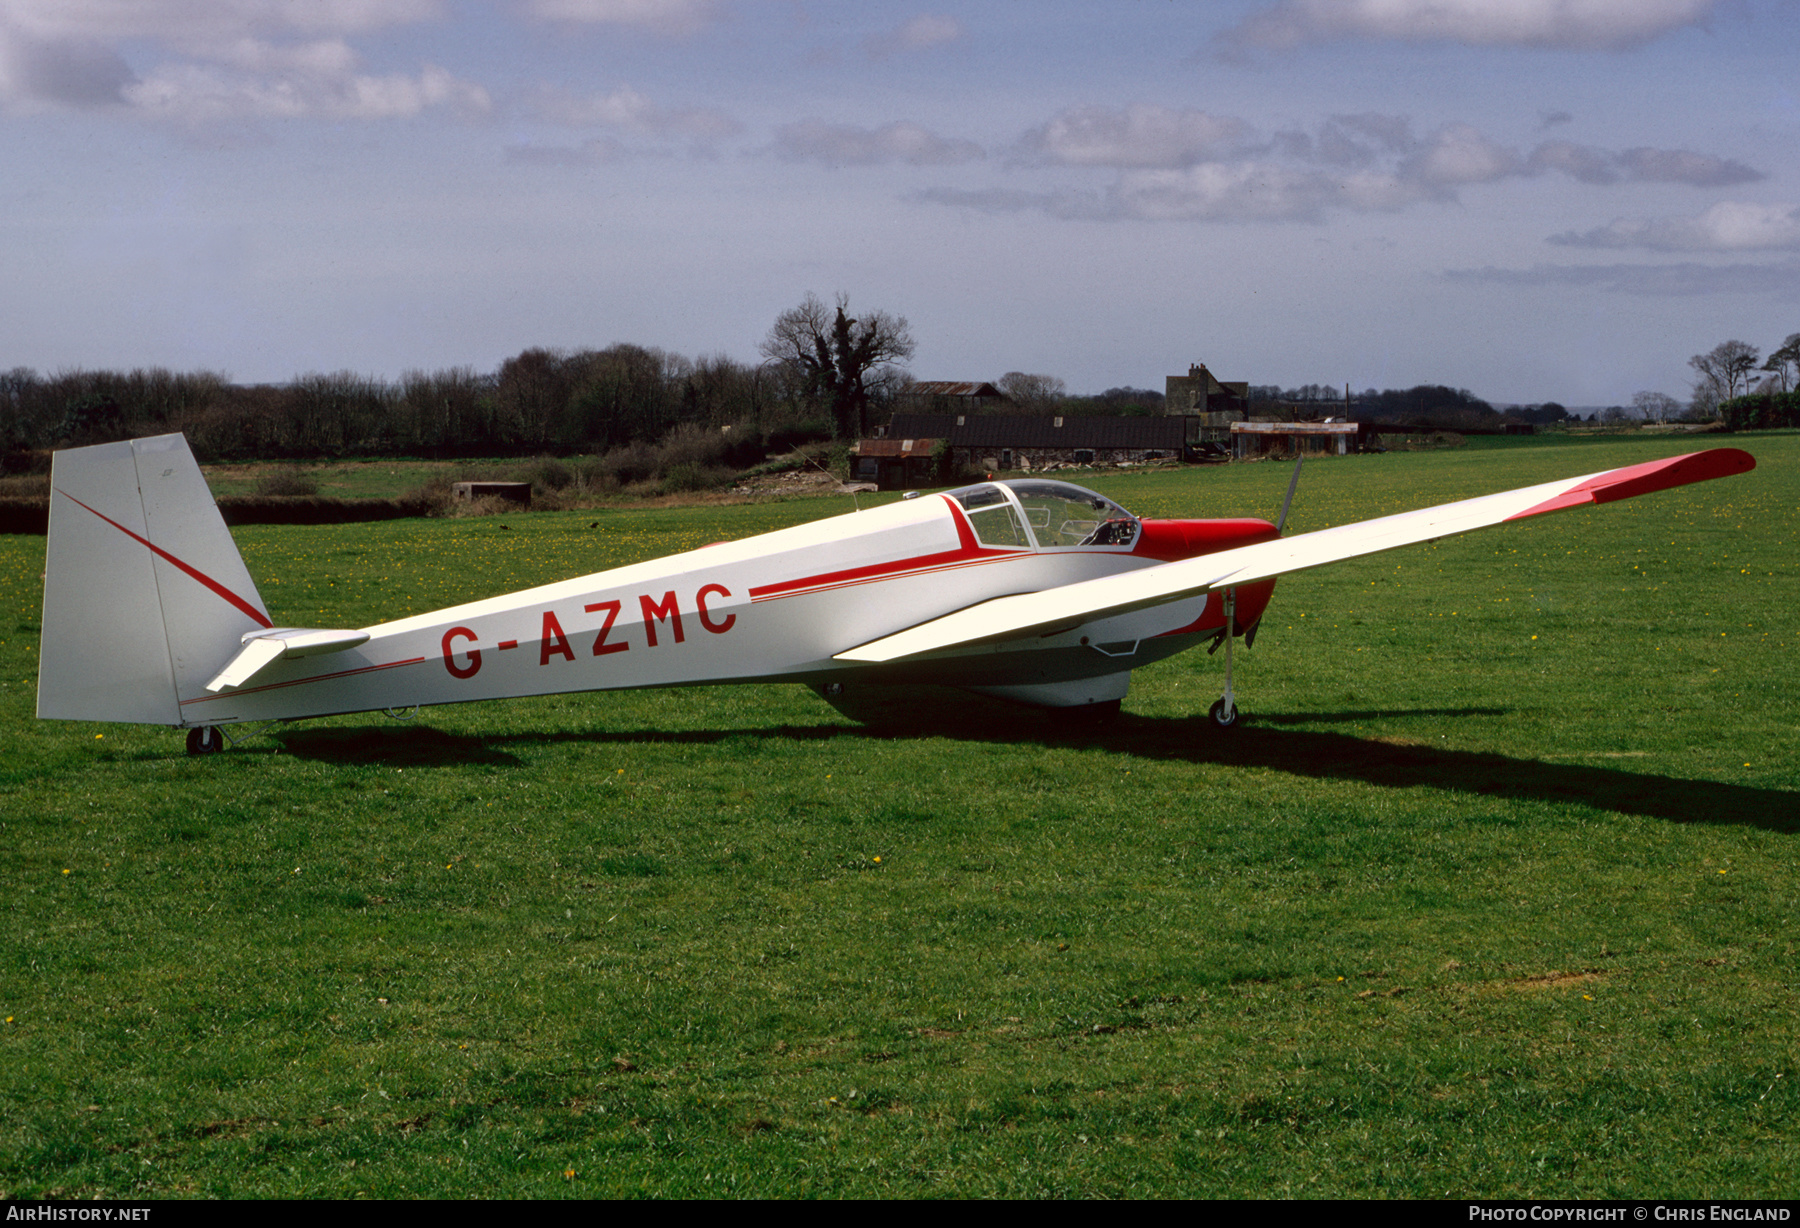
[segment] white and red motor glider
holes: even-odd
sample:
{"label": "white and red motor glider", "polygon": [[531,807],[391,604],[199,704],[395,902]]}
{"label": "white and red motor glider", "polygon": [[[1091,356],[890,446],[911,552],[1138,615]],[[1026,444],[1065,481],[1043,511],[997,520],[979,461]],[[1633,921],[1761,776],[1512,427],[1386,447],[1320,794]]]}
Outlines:
{"label": "white and red motor glider", "polygon": [[1230,667],[1232,637],[1253,639],[1278,575],[1567,508],[1615,500],[1752,470],[1755,461],[1741,449],[1714,449],[1284,538],[1276,525],[1259,519],[1140,520],[1101,495],[1066,483],[1034,479],[986,482],[364,628],[339,630],[274,626],[183,437],[170,435],[61,451],[54,456],[37,713],[40,718],[151,723],[187,729],[190,753],[220,749],[223,726],[539,694],[717,683],[801,681],[852,712],[857,698],[902,684],[940,684],[1050,707],[1118,707],[1134,669],[1207,641],[1226,644],[1226,686],[1211,715],[1223,727],[1238,719]]}

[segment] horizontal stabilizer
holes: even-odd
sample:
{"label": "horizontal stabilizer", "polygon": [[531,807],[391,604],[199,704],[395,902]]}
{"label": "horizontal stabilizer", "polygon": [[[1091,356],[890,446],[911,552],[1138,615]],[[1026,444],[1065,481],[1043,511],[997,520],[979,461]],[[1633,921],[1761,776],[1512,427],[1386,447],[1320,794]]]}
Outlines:
{"label": "horizontal stabilizer", "polygon": [[837,654],[840,661],[881,663],[952,648],[1044,634],[1082,622],[1134,611],[1224,588],[1576,506],[1606,502],[1748,471],[1755,467],[1754,458],[1740,449],[1722,448],[1557,481],[1233,549],[1053,589],[991,600]]}
{"label": "horizontal stabilizer", "polygon": [[359,646],[371,638],[366,631],[282,628],[243,636],[243,648],[205,688],[211,692],[244,685],[277,659],[289,660],[341,651]]}

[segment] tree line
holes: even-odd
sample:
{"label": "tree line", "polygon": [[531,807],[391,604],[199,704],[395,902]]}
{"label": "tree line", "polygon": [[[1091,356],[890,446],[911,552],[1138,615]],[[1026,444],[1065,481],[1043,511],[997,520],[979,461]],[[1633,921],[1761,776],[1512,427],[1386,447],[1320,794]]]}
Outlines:
{"label": "tree line", "polygon": [[785,434],[798,439],[829,431],[811,388],[782,364],[748,365],[719,354],[693,359],[651,347],[620,343],[600,350],[526,349],[489,374],[464,368],[408,372],[397,380],[348,372],[304,374],[283,385],[238,385],[216,372],[68,370],[43,376],[24,366],[0,373],[0,449],[9,454],[181,431],[203,461],[405,455],[444,458],[598,452],[662,438],[682,428],[732,426],[760,445]]}
{"label": "tree line", "polygon": [[[485,374],[470,367],[408,372],[396,380],[350,372],[308,373],[282,385],[237,385],[218,372],[66,370],[43,376],[26,366],[0,372],[0,467],[16,468],[44,450],[180,430],[203,461],[384,456],[452,458],[604,453],[652,444],[706,428],[728,438],[732,461],[751,465],[768,450],[812,439],[851,439],[871,434],[911,378],[901,365],[916,349],[906,319],[877,309],[853,313],[841,293],[830,307],[812,294],[778,317],[760,346],[764,361],[751,365],[721,354],[693,357],[624,342],[601,349],[526,349]],[[1435,385],[1344,394],[1330,384],[1250,386],[1251,402],[1297,404],[1362,421],[1419,423],[1454,429],[1493,429],[1509,421],[1554,423],[1570,416],[1555,402],[1500,411],[1467,390]],[[1744,422],[1800,424],[1800,413],[1783,408],[1794,396],[1789,373],[1800,364],[1800,334],[1793,334],[1760,365],[1757,348],[1734,340],[1690,360],[1700,379],[1690,411],[1713,417],[1748,392],[1753,369],[1771,373],[1760,392],[1782,398],[1733,411]],[[1070,395],[1060,377],[1011,370],[995,382],[1008,399],[1001,412],[1086,415],[1162,414],[1164,393],[1122,385],[1091,396]],[[1676,416],[1674,399],[1646,392],[1638,397],[1638,413],[1653,419]]]}

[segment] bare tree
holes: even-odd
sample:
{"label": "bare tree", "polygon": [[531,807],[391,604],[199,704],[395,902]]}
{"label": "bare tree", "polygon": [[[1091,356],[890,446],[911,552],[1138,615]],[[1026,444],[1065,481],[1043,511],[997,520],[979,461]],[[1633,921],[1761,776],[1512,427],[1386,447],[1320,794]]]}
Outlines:
{"label": "bare tree", "polygon": [[1700,374],[1702,382],[1710,386],[1719,402],[1738,395],[1739,384],[1744,382],[1748,373],[1756,367],[1759,357],[1757,348],[1741,341],[1731,340],[1719,344],[1706,354],[1692,356],[1688,364]]}
{"label": "bare tree", "polygon": [[1788,371],[1790,366],[1800,367],[1800,332],[1788,336],[1782,345],[1771,352],[1761,369],[1775,373],[1780,382],[1783,393],[1789,392],[1791,386]]}
{"label": "bare tree", "polygon": [[848,317],[848,295],[838,294],[834,312],[810,292],[799,306],[782,312],[759,348],[763,355],[801,372],[816,395],[829,402],[836,436],[840,438],[857,438],[867,432],[866,416],[871,387],[885,369],[911,356],[916,346],[905,319],[879,311],[864,314],[860,319]]}
{"label": "bare tree", "polygon": [[1013,401],[1018,413],[1043,414],[1051,412],[1066,396],[1066,384],[1061,378],[1043,374],[1029,374],[1017,371],[1005,373],[995,385]]}
{"label": "bare tree", "polygon": [[1689,420],[1702,421],[1720,418],[1721,398],[1717,389],[1712,382],[1704,378],[1695,384],[1693,395],[1689,404]]}
{"label": "bare tree", "polygon": [[1632,399],[1632,404],[1640,413],[1646,421],[1660,423],[1666,422],[1675,416],[1681,407],[1676,399],[1660,392],[1650,391],[1639,391]]}

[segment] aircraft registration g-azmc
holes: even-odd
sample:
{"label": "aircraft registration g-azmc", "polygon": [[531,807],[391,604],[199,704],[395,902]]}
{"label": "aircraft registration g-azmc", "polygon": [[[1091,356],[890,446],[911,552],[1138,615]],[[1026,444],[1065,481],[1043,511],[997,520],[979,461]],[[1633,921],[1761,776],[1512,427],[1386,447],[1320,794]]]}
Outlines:
{"label": "aircraft registration g-azmc", "polygon": [[40,718],[161,724],[187,730],[191,754],[219,750],[224,726],[540,694],[664,686],[779,681],[804,682],[854,713],[857,699],[903,684],[936,683],[1053,708],[1117,709],[1134,669],[1203,643],[1226,646],[1225,691],[1210,713],[1221,727],[1238,720],[1230,666],[1233,638],[1252,642],[1279,575],[1523,518],[1746,472],[1755,461],[1741,449],[1714,449],[1283,538],[1278,525],[1256,519],[1141,520],[1101,495],[1067,483],[1033,479],[985,482],[360,629],[275,627],[183,437],[170,435],[61,451],[54,456],[37,713]]}

